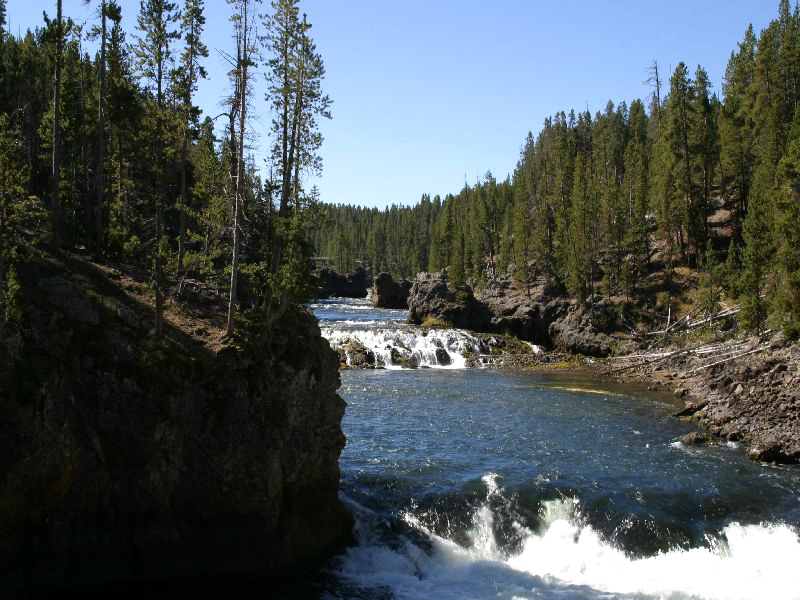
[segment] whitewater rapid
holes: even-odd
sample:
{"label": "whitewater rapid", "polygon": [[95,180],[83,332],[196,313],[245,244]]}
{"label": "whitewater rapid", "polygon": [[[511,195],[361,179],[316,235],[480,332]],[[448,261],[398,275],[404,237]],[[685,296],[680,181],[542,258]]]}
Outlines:
{"label": "whitewater rapid", "polygon": [[523,541],[518,551],[504,551],[496,536],[497,520],[510,518],[496,507],[510,505],[495,473],[483,476],[487,499],[474,511],[466,542],[457,543],[447,535],[436,534],[423,519],[408,511],[403,518],[415,535],[407,535],[402,544],[386,545],[383,520],[362,506],[350,503],[358,518],[359,546],[349,549],[335,567],[337,576],[347,579],[358,589],[383,589],[399,600],[496,598],[593,599],[632,598],[670,600],[797,600],[800,596],[800,537],[794,528],[781,524],[742,525],[735,522],[725,527],[719,536],[708,536],[706,546],[685,549],[677,548],[645,558],[632,557],[605,539],[582,518],[579,500],[570,497],[540,503],[540,525],[535,531],[523,526],[523,519],[511,517],[511,525]]}
{"label": "whitewater rapid", "polygon": [[[487,345],[469,332],[455,329],[390,328],[375,328],[371,322],[372,328],[362,328],[322,327],[322,334],[330,343],[332,347],[345,349],[348,364],[351,364],[351,353],[347,350],[348,344],[352,341],[373,354],[378,368],[393,369],[401,369],[406,368],[397,358],[403,361],[410,361],[418,367],[427,368],[462,369],[468,367],[468,357],[476,358],[477,364],[488,362],[491,357]],[[353,322],[354,325],[363,325],[363,322]]]}

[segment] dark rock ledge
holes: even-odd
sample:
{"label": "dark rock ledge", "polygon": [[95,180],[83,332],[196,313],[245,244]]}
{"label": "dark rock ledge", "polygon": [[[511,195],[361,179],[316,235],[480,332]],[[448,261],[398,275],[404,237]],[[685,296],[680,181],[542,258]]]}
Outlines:
{"label": "dark rock ledge", "polygon": [[[301,309],[289,311],[266,341],[244,345],[215,346],[174,324],[180,313],[170,313],[163,341],[155,341],[147,329],[152,309],[133,290],[147,283],[112,275],[113,270],[75,257],[59,259],[33,260],[22,271],[25,312],[22,328],[0,330],[0,548],[0,596],[82,597],[86,590],[167,589],[179,581],[182,594],[222,581],[270,580],[323,560],[350,538],[352,521],[339,499],[339,455],[346,441],[340,427],[345,405],[339,394],[338,356],[322,337],[314,316]],[[212,319],[197,331],[216,326]]]}

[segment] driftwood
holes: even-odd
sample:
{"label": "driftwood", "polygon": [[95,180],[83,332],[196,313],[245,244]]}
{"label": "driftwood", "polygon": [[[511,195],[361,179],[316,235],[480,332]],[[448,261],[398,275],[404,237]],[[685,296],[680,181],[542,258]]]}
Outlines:
{"label": "driftwood", "polygon": [[698,345],[683,349],[667,353],[651,360],[640,363],[636,363],[612,370],[611,373],[615,373],[638,367],[649,365],[683,354],[689,353],[703,347],[706,344],[698,344]]}
{"label": "driftwood", "polygon": [[769,345],[765,345],[758,348],[742,353],[736,355],[726,359],[714,362],[710,364],[697,367],[688,371],[687,374],[689,374],[708,368],[729,362],[748,355],[766,350],[769,348]]}

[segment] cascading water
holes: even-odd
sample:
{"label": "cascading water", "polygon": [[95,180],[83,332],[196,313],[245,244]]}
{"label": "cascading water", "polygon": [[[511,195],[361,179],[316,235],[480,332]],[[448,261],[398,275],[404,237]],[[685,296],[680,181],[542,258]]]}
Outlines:
{"label": "cascading water", "polygon": [[[374,309],[368,299],[335,299],[323,301],[310,305],[320,319],[322,335],[328,339],[334,349],[340,350],[345,354],[348,364],[352,366],[354,353],[368,353],[375,368],[393,369],[418,368],[437,368],[458,369],[486,364],[493,360],[488,344],[466,331],[455,329],[436,329],[410,326],[405,323],[406,311]],[[538,347],[531,346],[532,353],[538,351]]]}
{"label": "cascading water", "polygon": [[329,340],[333,348],[343,348],[351,365],[352,348],[365,349],[374,356],[376,368],[399,369],[412,367],[465,369],[471,356],[477,364],[490,360],[488,347],[479,339],[465,331],[450,329],[430,329],[426,330],[418,328],[374,329],[340,329],[333,327],[324,327],[321,334]]}

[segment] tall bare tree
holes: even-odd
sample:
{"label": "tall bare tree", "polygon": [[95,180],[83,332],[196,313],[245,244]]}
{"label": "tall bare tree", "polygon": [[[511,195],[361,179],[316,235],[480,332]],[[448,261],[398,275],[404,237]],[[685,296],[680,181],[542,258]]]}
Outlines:
{"label": "tall bare tree", "polygon": [[[248,103],[250,95],[249,68],[255,65],[257,51],[253,20],[254,5],[260,0],[227,0],[236,7],[232,17],[237,49],[233,73],[234,91],[231,98],[230,123],[230,131],[233,186],[233,233],[229,303],[225,338],[234,336],[237,298],[241,240],[243,193],[245,171],[244,158]],[[238,115],[238,135],[235,130]]]}

